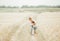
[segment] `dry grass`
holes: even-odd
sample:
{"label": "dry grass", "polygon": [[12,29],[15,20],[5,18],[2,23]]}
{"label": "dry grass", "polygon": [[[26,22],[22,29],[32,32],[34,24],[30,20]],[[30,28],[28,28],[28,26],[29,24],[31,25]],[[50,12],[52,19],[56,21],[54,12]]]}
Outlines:
{"label": "dry grass", "polygon": [[[47,12],[39,14],[38,14],[31,12],[25,12],[21,13],[0,13],[0,41],[60,41],[60,29],[59,31],[60,27],[60,12]],[[30,29],[30,25],[28,19],[29,15],[30,16],[36,21],[37,25],[37,34],[33,36],[31,36],[30,31],[31,27]]]}

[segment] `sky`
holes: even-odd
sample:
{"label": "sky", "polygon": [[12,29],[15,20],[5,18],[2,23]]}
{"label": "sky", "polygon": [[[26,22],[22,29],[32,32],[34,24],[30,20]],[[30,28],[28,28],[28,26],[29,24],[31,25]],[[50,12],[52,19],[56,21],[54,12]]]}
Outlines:
{"label": "sky", "polygon": [[44,5],[53,6],[60,5],[60,0],[0,0],[0,6],[4,5],[7,6],[16,6],[29,5],[29,6],[32,5],[36,6],[39,5]]}

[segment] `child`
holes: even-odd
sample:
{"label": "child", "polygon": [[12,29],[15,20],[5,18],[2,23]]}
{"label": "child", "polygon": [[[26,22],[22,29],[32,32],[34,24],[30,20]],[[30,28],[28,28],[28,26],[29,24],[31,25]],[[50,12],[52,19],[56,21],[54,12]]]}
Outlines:
{"label": "child", "polygon": [[[31,30],[31,35],[32,33],[33,32],[35,35],[36,33],[36,27],[37,29],[35,21],[33,21],[31,17],[29,17],[29,21],[30,21],[32,25],[30,26],[32,27]],[[34,32],[32,31],[35,30],[34,31]]]}

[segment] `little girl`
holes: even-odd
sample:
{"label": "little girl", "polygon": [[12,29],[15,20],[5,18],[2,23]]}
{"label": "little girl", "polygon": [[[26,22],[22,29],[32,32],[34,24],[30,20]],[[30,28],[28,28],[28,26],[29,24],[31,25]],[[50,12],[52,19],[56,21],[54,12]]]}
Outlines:
{"label": "little girl", "polygon": [[[29,20],[31,22],[32,25],[31,25],[31,34],[35,33],[34,34],[36,34],[36,29],[37,29],[35,21],[33,21],[31,17],[29,17]],[[33,31],[34,31],[34,32]],[[33,32],[33,33],[32,32]]]}

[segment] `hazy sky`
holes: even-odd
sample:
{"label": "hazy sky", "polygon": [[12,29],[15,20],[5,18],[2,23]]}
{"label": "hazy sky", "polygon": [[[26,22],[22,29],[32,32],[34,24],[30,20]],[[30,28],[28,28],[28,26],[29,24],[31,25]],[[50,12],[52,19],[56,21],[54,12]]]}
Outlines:
{"label": "hazy sky", "polygon": [[55,5],[60,5],[60,0],[0,0],[0,5],[12,6],[16,6],[29,5],[36,5],[34,6],[39,5],[52,5],[50,6]]}

